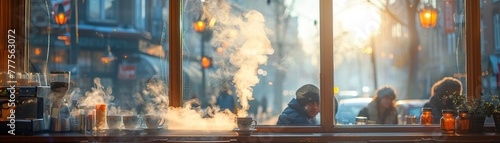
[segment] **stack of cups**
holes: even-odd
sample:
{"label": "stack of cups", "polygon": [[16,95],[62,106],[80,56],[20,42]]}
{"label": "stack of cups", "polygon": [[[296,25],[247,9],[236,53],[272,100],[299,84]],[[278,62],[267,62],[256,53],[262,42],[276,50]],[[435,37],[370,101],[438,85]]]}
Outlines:
{"label": "stack of cups", "polygon": [[[16,74],[16,86],[47,86],[46,78],[45,73],[31,73],[19,72],[17,73]],[[7,84],[6,80],[7,81],[9,76],[7,72],[3,72],[1,73],[2,79],[0,79],[2,81],[1,85],[5,85]]]}

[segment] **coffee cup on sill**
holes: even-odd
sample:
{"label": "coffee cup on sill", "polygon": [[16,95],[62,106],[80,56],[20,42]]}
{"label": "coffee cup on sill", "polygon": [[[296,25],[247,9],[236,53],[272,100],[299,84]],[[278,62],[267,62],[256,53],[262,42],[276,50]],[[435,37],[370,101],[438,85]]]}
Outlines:
{"label": "coffee cup on sill", "polygon": [[[237,120],[237,125],[239,130],[251,130],[255,129],[256,125],[257,125],[257,121],[252,119],[252,117],[238,117]],[[254,123],[256,124],[251,124]]]}

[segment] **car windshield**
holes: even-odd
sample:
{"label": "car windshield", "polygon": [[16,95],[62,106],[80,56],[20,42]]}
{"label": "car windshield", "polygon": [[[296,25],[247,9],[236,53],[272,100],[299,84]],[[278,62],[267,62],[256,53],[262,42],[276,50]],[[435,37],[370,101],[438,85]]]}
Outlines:
{"label": "car windshield", "polygon": [[339,109],[337,114],[336,115],[336,120],[338,125],[353,125],[355,122],[355,118],[358,114],[361,109],[367,106],[370,101],[373,99],[371,98],[352,98],[350,99],[343,99],[339,101]]}

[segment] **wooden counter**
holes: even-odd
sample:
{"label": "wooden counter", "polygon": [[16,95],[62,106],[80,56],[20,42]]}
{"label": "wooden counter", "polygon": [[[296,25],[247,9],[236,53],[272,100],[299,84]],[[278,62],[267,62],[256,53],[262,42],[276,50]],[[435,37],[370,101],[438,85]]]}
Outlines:
{"label": "wooden counter", "polygon": [[70,133],[46,133],[37,135],[25,136],[20,136],[2,135],[0,142],[472,142],[476,143],[481,142],[500,142],[500,133],[487,132],[476,134],[443,134],[439,132],[410,132],[388,133],[254,133],[249,136],[238,136],[238,134],[232,131],[222,132],[211,132],[213,133],[196,131],[162,131],[161,133],[154,135],[150,135],[144,132],[139,135],[128,135],[124,133],[112,134],[92,134]]}

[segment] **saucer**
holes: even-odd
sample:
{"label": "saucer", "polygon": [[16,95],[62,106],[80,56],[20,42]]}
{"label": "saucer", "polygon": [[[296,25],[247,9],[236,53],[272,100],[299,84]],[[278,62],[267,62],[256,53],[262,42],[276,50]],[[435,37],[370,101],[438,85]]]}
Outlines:
{"label": "saucer", "polygon": [[247,136],[251,135],[252,132],[256,130],[257,129],[242,130],[241,130],[238,128],[234,128],[233,131],[237,132],[239,136]]}
{"label": "saucer", "polygon": [[152,129],[148,128],[144,128],[145,131],[149,134],[157,134],[161,132],[164,128],[162,127],[157,127],[159,128],[154,128]]}
{"label": "saucer", "polygon": [[143,129],[126,129],[124,130],[125,134],[130,135],[140,135],[142,133]]}
{"label": "saucer", "polygon": [[122,133],[122,129],[104,129],[104,133],[108,135],[120,135]]}

